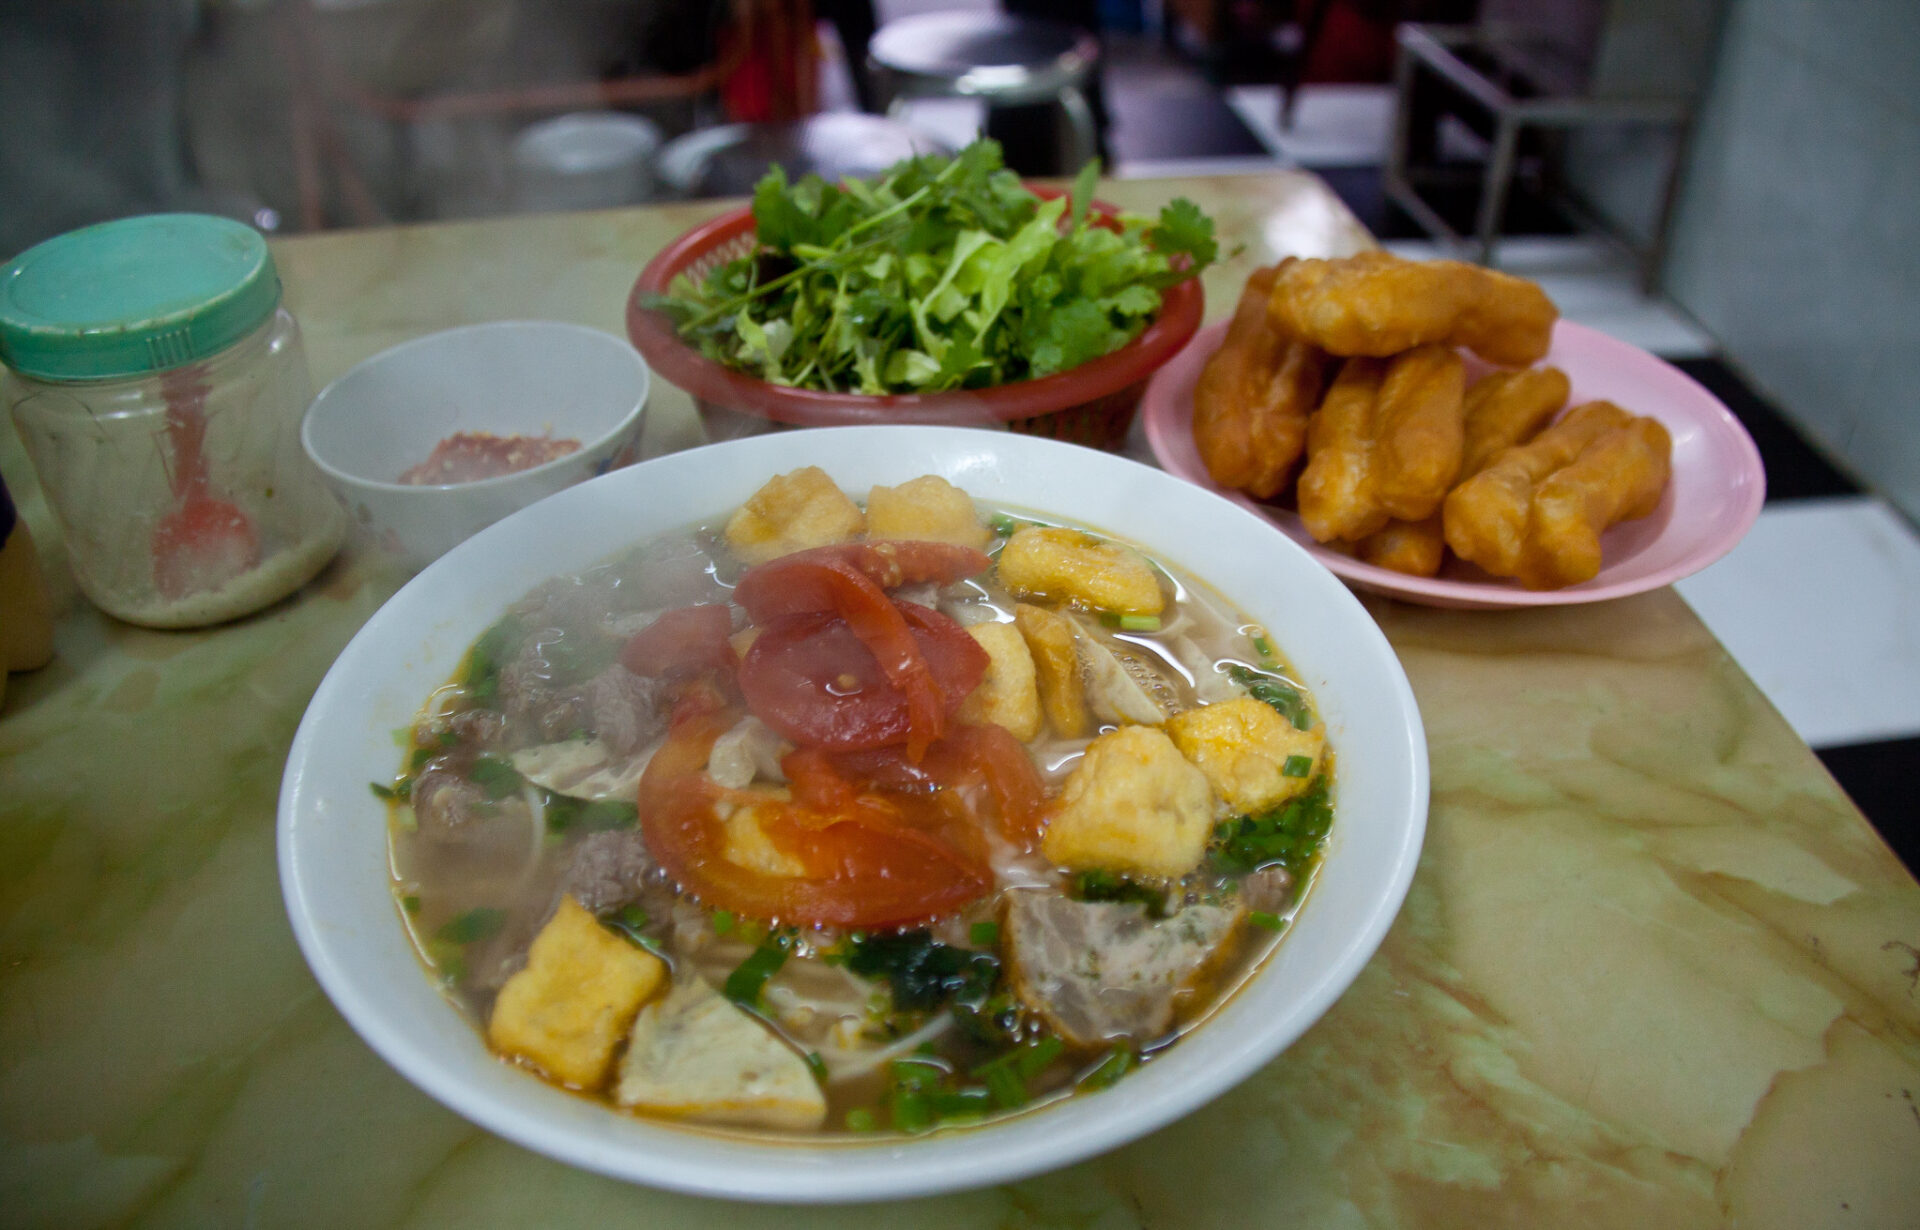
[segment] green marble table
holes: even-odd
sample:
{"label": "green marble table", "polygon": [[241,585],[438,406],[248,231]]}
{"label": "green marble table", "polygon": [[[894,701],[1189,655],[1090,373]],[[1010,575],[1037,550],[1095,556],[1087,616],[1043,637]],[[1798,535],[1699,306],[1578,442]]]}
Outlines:
{"label": "green marble table", "polygon": [[[274,863],[274,807],[283,760],[302,709],[339,648],[400,581],[352,548],[301,594],[253,618],[208,632],[159,634],[108,621],[78,597],[18,440],[0,428],[0,468],[38,537],[61,614],[55,663],[11,682],[0,719],[0,1226],[873,1227],[1920,1226],[1920,891],[1815,759],[1674,592],[1558,612],[1462,613],[1371,603],[1409,672],[1430,732],[1434,788],[1428,840],[1407,904],[1379,954],[1329,1015],[1260,1075],[1185,1120],[1117,1152],[1025,1183],[910,1204],[818,1209],[737,1206],[629,1187],[548,1161],[476,1129],[418,1092],[357,1040],[306,971],[284,915]],[[295,237],[275,248],[318,382],[395,342],[445,326],[514,316],[564,319],[620,332],[624,296],[643,261],[711,205]],[[1245,250],[1206,278],[1214,316],[1227,308],[1249,269],[1280,254],[1350,252],[1368,238],[1316,179],[1274,175],[1110,184],[1104,196],[1143,209],[1179,192],[1196,198]],[[701,439],[688,398],[663,387],[653,401],[644,450],[658,454]]]}

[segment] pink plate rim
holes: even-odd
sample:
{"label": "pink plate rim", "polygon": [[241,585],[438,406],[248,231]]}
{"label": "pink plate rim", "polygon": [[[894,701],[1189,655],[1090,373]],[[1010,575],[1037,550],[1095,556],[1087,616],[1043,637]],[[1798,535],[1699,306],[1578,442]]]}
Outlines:
{"label": "pink plate rim", "polygon": [[1293,512],[1214,485],[1192,439],[1193,391],[1200,372],[1225,335],[1225,321],[1203,328],[1186,347],[1151,378],[1140,404],[1145,434],[1154,458],[1168,472],[1215,491],[1266,518],[1353,587],[1428,605],[1469,609],[1508,609],[1590,603],[1624,597],[1663,587],[1705,568],[1732,549],[1756,521],[1765,497],[1765,475],[1758,449],[1740,421],[1713,395],[1683,372],[1646,351],[1588,327],[1563,320],[1556,324],[1551,349],[1543,362],[1565,371],[1572,385],[1571,405],[1601,397],[1659,420],[1674,436],[1673,478],[1659,508],[1648,518],[1614,527],[1603,539],[1607,562],[1593,580],[1559,590],[1531,591],[1512,581],[1413,577],[1369,564],[1314,541]]}

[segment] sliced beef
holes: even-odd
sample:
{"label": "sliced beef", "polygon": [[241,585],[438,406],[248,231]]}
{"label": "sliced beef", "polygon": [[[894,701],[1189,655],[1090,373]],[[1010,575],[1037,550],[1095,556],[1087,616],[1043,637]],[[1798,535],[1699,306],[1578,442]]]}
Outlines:
{"label": "sliced beef", "polygon": [[1045,892],[1010,893],[1007,921],[1015,990],[1023,1001],[1038,1012],[1065,1038],[1082,1047],[1098,1047],[1123,1039],[1142,1044],[1165,1033],[1172,1026],[1178,994],[1194,983],[1221,954],[1241,915],[1240,909],[1207,904],[1191,905],[1155,922],[1138,903],[1084,903]]}
{"label": "sliced beef", "polygon": [[1248,909],[1268,913],[1279,913],[1291,902],[1295,877],[1283,866],[1276,864],[1250,873],[1241,882],[1241,897]]}
{"label": "sliced beef", "polygon": [[641,832],[632,828],[591,833],[576,846],[562,885],[563,892],[571,895],[588,911],[597,915],[608,913],[641,901],[646,893],[648,877],[655,865]]}
{"label": "sliced beef", "polygon": [[472,840],[500,810],[486,795],[481,787],[449,769],[429,768],[417,777],[411,790],[411,803],[421,837],[438,842]]}

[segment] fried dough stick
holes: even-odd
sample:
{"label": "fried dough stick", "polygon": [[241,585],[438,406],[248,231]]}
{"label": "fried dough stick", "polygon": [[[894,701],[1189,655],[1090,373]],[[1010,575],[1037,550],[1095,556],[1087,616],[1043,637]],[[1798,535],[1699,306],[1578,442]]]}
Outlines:
{"label": "fried dough stick", "polygon": [[1381,360],[1361,358],[1344,363],[1318,410],[1310,419],[1307,444],[1308,461],[1297,484],[1297,505],[1305,527],[1318,542],[1362,538],[1383,527],[1389,519],[1375,488],[1374,443],[1375,408],[1386,366]]}
{"label": "fried dough stick", "polygon": [[1255,270],[1243,291],[1223,343],[1204,368],[1195,389],[1194,432],[1196,445],[1212,479],[1222,486],[1246,491],[1259,498],[1271,498],[1284,488],[1304,448],[1307,422],[1325,384],[1326,357],[1317,349],[1289,335],[1271,320],[1266,308],[1277,266]]}
{"label": "fried dough stick", "polygon": [[1279,268],[1269,306],[1271,314],[1287,331],[1336,356],[1389,356],[1429,342],[1465,347],[1498,366],[1526,367],[1546,355],[1558,309],[1537,285],[1525,279],[1457,261],[1408,261],[1380,251],[1367,251],[1345,259],[1292,261]]}
{"label": "fried dough stick", "polygon": [[1633,416],[1610,402],[1583,403],[1528,444],[1504,450],[1481,472],[1451,492],[1444,506],[1445,535],[1452,550],[1494,575],[1516,577],[1531,589],[1553,588],[1584,581],[1597,574],[1601,560],[1599,534],[1618,521],[1646,515],[1656,507],[1670,472],[1670,436],[1655,420]]}
{"label": "fried dough stick", "polygon": [[[1499,451],[1530,439],[1567,401],[1571,384],[1560,370],[1549,367],[1516,371],[1500,370],[1486,374],[1467,389],[1464,401],[1464,443],[1460,474],[1461,481],[1479,472]],[[1417,521],[1395,521],[1356,544],[1356,556],[1366,562],[1410,575],[1431,577],[1437,574],[1444,560],[1445,540],[1442,516],[1436,514]]]}
{"label": "fried dough stick", "polygon": [[1502,450],[1529,440],[1567,404],[1571,389],[1567,375],[1552,366],[1513,371],[1505,370],[1488,373],[1468,387],[1465,399],[1465,439],[1461,468],[1462,479],[1479,472]]}
{"label": "fried dough stick", "polygon": [[1544,479],[1532,501],[1531,532],[1518,577],[1528,589],[1558,588],[1592,579],[1602,565],[1601,533],[1618,522],[1648,516],[1657,507],[1670,473],[1671,439],[1663,425],[1642,415],[1590,445],[1573,462]]}
{"label": "fried dough stick", "polygon": [[1376,481],[1380,503],[1391,518],[1416,522],[1436,512],[1458,476],[1464,447],[1464,363],[1455,351],[1440,345],[1422,345],[1389,360],[1374,413]]}

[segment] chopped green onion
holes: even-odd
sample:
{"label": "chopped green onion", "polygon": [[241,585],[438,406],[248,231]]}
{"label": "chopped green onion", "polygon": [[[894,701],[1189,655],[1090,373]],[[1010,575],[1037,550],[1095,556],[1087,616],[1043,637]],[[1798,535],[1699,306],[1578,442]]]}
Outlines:
{"label": "chopped green onion", "polygon": [[987,1089],[965,1087],[952,1091],[936,1090],[928,1095],[932,1109],[938,1119],[977,1118],[991,1112],[996,1101]]}
{"label": "chopped green onion", "polygon": [[649,920],[645,911],[638,906],[629,904],[600,921],[620,934],[630,942],[658,956],[663,955],[659,950],[658,942],[643,932]]}
{"label": "chopped green onion", "polygon": [[1018,1052],[1015,1067],[1024,1078],[1030,1079],[1036,1076],[1057,1058],[1064,1051],[1064,1042],[1056,1037],[1048,1036]]}
{"label": "chopped green onion", "polygon": [[457,746],[461,742],[458,734],[451,730],[439,732],[438,741],[444,748],[451,748]]}
{"label": "chopped green onion", "polygon": [[1094,1068],[1083,1076],[1077,1084],[1081,1090],[1098,1090],[1110,1087],[1135,1066],[1138,1061],[1132,1051],[1124,1047],[1116,1047]]}
{"label": "chopped green onion", "polygon": [[970,942],[978,947],[990,948],[998,945],[1000,934],[999,923],[992,921],[983,921],[971,924],[969,931]]}
{"label": "chopped green onion", "polygon": [[637,824],[638,814],[636,804],[616,800],[584,800],[570,796],[548,793],[545,811],[546,824],[550,834],[564,834],[570,832],[592,832],[629,828]]}
{"label": "chopped green onion", "polygon": [[468,779],[480,786],[488,799],[497,800],[512,794],[520,788],[522,777],[507,761],[492,757],[477,758],[468,772]]}
{"label": "chopped green onion", "polygon": [[1277,932],[1284,930],[1287,925],[1287,920],[1274,913],[1263,911],[1250,911],[1248,916],[1250,923]]}
{"label": "chopped green onion", "polygon": [[927,1093],[912,1089],[896,1089],[890,1097],[890,1110],[893,1126],[898,1130],[911,1133],[927,1130],[933,1126],[933,1112],[930,1098]]}
{"label": "chopped green onion", "polygon": [[990,520],[989,524],[991,529],[995,534],[1008,538],[1026,523],[1005,514],[995,514]]}
{"label": "chopped green onion", "polygon": [[936,1087],[950,1072],[944,1064],[928,1059],[911,1057],[893,1061],[890,1066],[890,1076],[897,1087],[912,1089],[928,1089]]}
{"label": "chopped green onion", "polygon": [[410,798],[411,778],[402,778],[392,786],[387,786],[377,782],[369,783],[370,789],[377,798],[389,803],[405,801]]}
{"label": "chopped green onion", "polygon": [[1024,1080],[1011,1066],[993,1067],[986,1072],[984,1077],[987,1089],[998,1106],[1004,1109],[1012,1109],[1025,1104],[1030,1096]]}
{"label": "chopped green onion", "polygon": [[845,1117],[845,1125],[848,1130],[856,1132],[870,1132],[877,1129],[877,1122],[872,1112],[864,1108],[855,1108],[848,1111]]}
{"label": "chopped green onion", "polygon": [[421,906],[421,898],[413,893],[402,897],[402,908],[409,914],[414,914],[418,912]]}
{"label": "chopped green onion", "polygon": [[722,910],[715,910],[711,916],[711,926],[717,936],[725,936],[734,930],[736,923],[735,917],[730,911]]}
{"label": "chopped green onion", "polygon": [[1282,766],[1282,771],[1283,776],[1295,778],[1304,778],[1311,775],[1314,763],[1313,758],[1305,755],[1294,754],[1287,757]]}
{"label": "chopped green onion", "polygon": [[1272,661],[1275,656],[1273,647],[1263,633],[1256,633],[1251,639],[1253,648],[1264,664]]}
{"label": "chopped green onion", "polygon": [[1153,615],[1126,614],[1104,610],[1100,615],[1101,622],[1106,627],[1135,632],[1156,632],[1161,630],[1162,625],[1160,617]]}
{"label": "chopped green onion", "polygon": [[441,926],[435,933],[434,938],[448,944],[465,946],[487,938],[495,934],[503,927],[507,914],[506,910],[492,907],[476,907],[457,916]]}
{"label": "chopped green onion", "polygon": [[411,754],[409,762],[411,769],[416,772],[425,767],[432,759],[435,753],[434,749],[426,747],[416,747]]}
{"label": "chopped green onion", "polygon": [[808,1067],[814,1076],[817,1082],[823,1086],[828,1083],[829,1075],[825,1061],[818,1051],[808,1051],[804,1057]]}
{"label": "chopped green onion", "polygon": [[751,1007],[757,1005],[764,985],[784,964],[788,957],[791,940],[786,935],[773,935],[761,943],[727,978],[724,989],[727,998],[741,1005]]}

